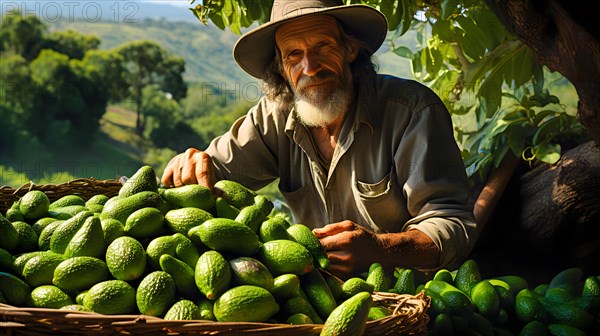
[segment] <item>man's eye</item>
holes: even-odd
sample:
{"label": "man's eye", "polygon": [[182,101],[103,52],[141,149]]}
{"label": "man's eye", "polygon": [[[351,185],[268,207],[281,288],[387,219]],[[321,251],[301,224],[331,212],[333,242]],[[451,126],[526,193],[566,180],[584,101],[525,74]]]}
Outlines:
{"label": "man's eye", "polygon": [[289,57],[297,56],[300,55],[300,51],[298,50],[294,50],[290,52],[286,55]]}
{"label": "man's eye", "polygon": [[321,41],[323,42],[318,43],[317,47],[320,48],[325,47],[330,45],[330,43],[326,41]]}

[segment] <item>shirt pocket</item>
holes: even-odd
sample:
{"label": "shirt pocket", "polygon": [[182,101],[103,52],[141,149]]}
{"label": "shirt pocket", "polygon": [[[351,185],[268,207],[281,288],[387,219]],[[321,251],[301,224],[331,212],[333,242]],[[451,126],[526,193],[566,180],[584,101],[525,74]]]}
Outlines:
{"label": "shirt pocket", "polygon": [[307,186],[302,186],[297,189],[292,191],[285,191],[280,188],[280,191],[287,205],[293,213],[293,219],[295,223],[302,223],[312,228],[315,227],[323,227],[323,221],[320,215],[320,211],[316,207],[315,197],[311,189]]}
{"label": "shirt pocket", "polygon": [[403,225],[409,218],[402,192],[399,186],[395,183],[396,179],[393,169],[379,181],[374,183],[368,183],[358,180],[354,174],[353,179],[352,187],[359,210],[362,216],[373,228],[382,232],[396,232],[400,231]]}

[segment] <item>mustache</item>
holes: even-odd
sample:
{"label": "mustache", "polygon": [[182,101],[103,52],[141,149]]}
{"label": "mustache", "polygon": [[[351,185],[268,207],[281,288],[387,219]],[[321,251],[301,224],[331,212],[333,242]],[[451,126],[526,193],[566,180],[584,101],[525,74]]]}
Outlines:
{"label": "mustache", "polygon": [[297,86],[297,90],[300,91],[304,90],[305,88],[309,86],[321,84],[321,83],[333,80],[339,80],[337,75],[330,71],[324,70],[313,76],[309,76],[303,75],[298,81]]}

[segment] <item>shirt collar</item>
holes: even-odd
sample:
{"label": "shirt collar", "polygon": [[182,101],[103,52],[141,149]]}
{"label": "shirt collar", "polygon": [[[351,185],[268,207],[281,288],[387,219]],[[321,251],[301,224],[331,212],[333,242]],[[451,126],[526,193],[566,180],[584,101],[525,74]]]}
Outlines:
{"label": "shirt collar", "polygon": [[376,73],[374,72],[369,72],[359,81],[358,96],[356,107],[356,118],[354,122],[353,131],[357,131],[362,123],[367,124],[372,134],[374,130],[372,117],[372,113],[368,108],[376,106],[376,100],[377,98],[375,89]]}
{"label": "shirt collar", "polygon": [[289,113],[287,117],[285,128],[285,133],[291,138],[289,139],[296,140],[294,137],[296,133],[296,127],[300,127],[302,126],[295,116],[295,107],[293,107]]}

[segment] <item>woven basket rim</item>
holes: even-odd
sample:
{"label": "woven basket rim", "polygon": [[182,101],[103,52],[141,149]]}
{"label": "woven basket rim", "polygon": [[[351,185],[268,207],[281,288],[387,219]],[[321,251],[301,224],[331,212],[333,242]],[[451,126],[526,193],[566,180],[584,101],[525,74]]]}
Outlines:
{"label": "woven basket rim", "polygon": [[0,211],[4,213],[11,205],[27,192],[33,190],[38,190],[43,191],[47,195],[51,202],[63,196],[70,194],[75,194],[80,196],[86,200],[96,194],[104,194],[108,196],[113,196],[117,194],[122,184],[118,179],[96,179],[92,177],[90,178],[77,178],[62,183],[36,184],[32,181],[25,183],[18,187],[14,188],[5,185],[0,187]]}
{"label": "woven basket rim", "polygon": [[12,190],[12,193],[17,193],[22,190],[37,190],[44,189],[50,187],[57,187],[66,185],[70,185],[80,183],[88,183],[92,184],[99,183],[103,183],[107,182],[111,183],[113,182],[120,183],[118,179],[97,179],[93,177],[88,178],[76,178],[65,182],[57,183],[53,183],[37,184],[32,181],[27,182],[16,188],[6,185],[0,186],[0,190]]}
{"label": "woven basket rim", "polygon": [[[110,335],[119,333],[136,334],[143,333],[155,335],[182,335],[190,333],[204,335],[214,334],[225,335],[273,335],[277,332],[289,335],[319,335],[324,324],[306,324],[300,325],[265,323],[249,322],[220,322],[201,320],[165,320],[159,317],[143,315],[105,315],[92,312],[86,312],[45,308],[17,307],[6,304],[0,304],[0,328],[25,331],[27,335],[75,334],[90,333],[101,335]],[[365,330],[365,335],[426,335],[429,317],[426,313],[430,303],[430,298],[422,291],[416,295],[375,292],[372,295],[374,303],[380,302],[395,303],[399,308],[394,314],[377,320],[368,321]]]}

